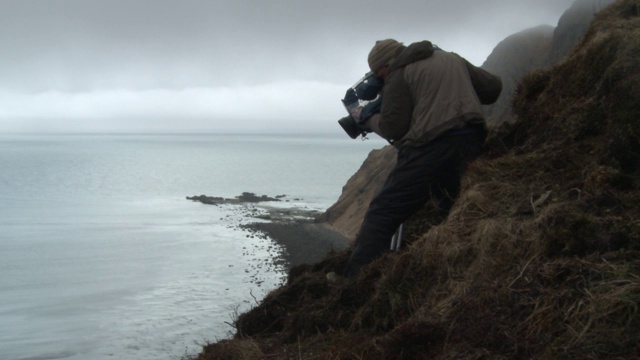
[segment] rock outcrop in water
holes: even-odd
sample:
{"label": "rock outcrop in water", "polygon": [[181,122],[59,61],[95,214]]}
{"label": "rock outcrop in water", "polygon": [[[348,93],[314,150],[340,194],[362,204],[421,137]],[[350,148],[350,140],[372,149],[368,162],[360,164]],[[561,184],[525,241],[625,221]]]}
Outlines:
{"label": "rock outcrop in water", "polygon": [[[293,267],[286,284],[271,293],[252,310],[235,319],[236,337],[205,346],[196,359],[624,359],[638,358],[640,331],[640,137],[640,4],[640,0],[619,0],[598,14],[582,42],[558,65],[526,75],[514,93],[514,124],[495,129],[487,146],[487,154],[471,165],[463,180],[461,192],[448,218],[440,224],[427,208],[405,224],[407,245],[398,254],[389,254],[368,266],[356,280],[327,282],[326,272],[344,270],[349,251],[336,253],[316,264]],[[336,212],[327,216],[337,222]]]}
{"label": "rock outcrop in water", "polygon": [[243,192],[242,194],[233,198],[226,198],[213,196],[201,195],[189,197],[186,197],[186,199],[198,202],[209,205],[236,204],[280,201],[287,196],[285,195],[280,195],[273,197],[268,196],[264,195],[259,196],[253,193],[249,192]]}

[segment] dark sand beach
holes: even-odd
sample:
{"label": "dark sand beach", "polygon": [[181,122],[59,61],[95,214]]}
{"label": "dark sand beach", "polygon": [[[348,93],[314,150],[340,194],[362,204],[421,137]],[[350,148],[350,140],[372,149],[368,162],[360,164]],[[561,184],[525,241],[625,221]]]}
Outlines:
{"label": "dark sand beach", "polygon": [[316,223],[309,221],[292,222],[292,221],[277,220],[267,223],[254,223],[245,225],[244,227],[253,231],[259,232],[264,234],[270,238],[277,244],[282,246],[285,251],[282,255],[289,268],[302,264],[312,264],[319,261],[332,251],[340,252],[346,249],[350,246],[350,241],[340,233],[332,229],[324,223]]}

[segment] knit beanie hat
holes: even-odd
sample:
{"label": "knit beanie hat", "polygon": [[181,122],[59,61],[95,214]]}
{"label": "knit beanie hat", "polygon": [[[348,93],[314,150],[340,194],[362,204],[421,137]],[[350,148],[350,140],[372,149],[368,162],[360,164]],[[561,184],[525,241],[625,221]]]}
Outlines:
{"label": "knit beanie hat", "polygon": [[403,45],[394,39],[378,40],[375,45],[370,52],[368,56],[368,63],[371,71],[376,71],[388,64],[394,59],[397,51]]}

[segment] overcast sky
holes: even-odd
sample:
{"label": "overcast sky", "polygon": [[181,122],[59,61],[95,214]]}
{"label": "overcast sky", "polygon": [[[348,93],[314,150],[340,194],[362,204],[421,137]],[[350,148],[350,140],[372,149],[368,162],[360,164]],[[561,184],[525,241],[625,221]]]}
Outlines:
{"label": "overcast sky", "polygon": [[444,49],[457,52],[479,67],[502,39],[516,32],[542,24],[556,26],[559,18],[574,0],[399,0],[393,1],[303,0],[0,0],[0,132],[114,132],[283,131],[338,131],[337,119],[346,114],[340,102],[347,88],[368,71],[367,54],[377,39],[393,38],[406,44],[421,40],[430,40]]}

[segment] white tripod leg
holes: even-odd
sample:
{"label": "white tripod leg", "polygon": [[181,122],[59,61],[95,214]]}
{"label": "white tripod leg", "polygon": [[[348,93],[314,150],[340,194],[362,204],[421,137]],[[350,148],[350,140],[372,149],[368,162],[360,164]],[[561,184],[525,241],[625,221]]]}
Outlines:
{"label": "white tripod leg", "polygon": [[392,237],[390,250],[398,252],[400,248],[402,243],[403,231],[403,225],[402,223]]}

